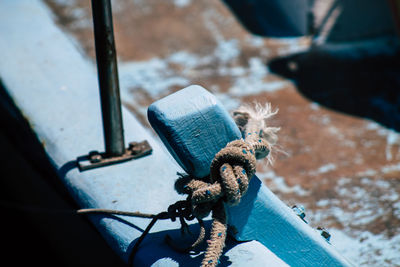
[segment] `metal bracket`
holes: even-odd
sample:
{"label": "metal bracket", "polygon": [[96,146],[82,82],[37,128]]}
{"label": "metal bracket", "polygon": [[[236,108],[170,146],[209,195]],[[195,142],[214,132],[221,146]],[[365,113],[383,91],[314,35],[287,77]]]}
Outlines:
{"label": "metal bracket", "polygon": [[83,171],[96,168],[118,163],[124,162],[130,160],[139,158],[148,155],[152,153],[152,149],[147,140],[140,142],[133,142],[129,143],[129,146],[122,155],[118,156],[114,156],[110,157],[105,154],[107,153],[101,153],[97,151],[91,151],[88,155],[77,158],[78,166],[80,171]]}
{"label": "metal bracket", "polygon": [[105,152],[91,151],[88,155],[79,157],[77,159],[79,170],[83,171],[139,158],[151,154],[152,149],[147,141],[129,143],[129,147],[125,149],[123,130],[123,126],[119,88],[118,73],[115,44],[113,30],[112,13],[110,0],[92,0],[92,12],[93,16],[96,57],[98,72],[101,106],[102,108],[103,128],[105,145]]}

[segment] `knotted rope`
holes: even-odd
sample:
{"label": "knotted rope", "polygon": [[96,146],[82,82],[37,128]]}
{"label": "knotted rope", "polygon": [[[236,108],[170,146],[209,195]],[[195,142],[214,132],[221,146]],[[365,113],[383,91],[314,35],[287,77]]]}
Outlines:
{"label": "knotted rope", "polygon": [[213,220],[207,249],[202,263],[203,267],[217,266],[224,247],[227,231],[227,219],[225,205],[236,205],[240,202],[241,198],[247,191],[250,181],[256,170],[256,159],[266,158],[272,163],[271,150],[277,139],[276,133],[280,128],[267,127],[266,120],[278,112],[272,112],[269,102],[265,107],[257,104],[254,109],[248,106],[242,106],[233,113],[235,121],[245,138],[240,140],[236,140],[229,143],[215,155],[210,167],[210,174],[207,178],[202,179],[180,174],[180,178],[176,181],[175,186],[178,193],[187,194],[188,198],[184,201],[179,201],[169,206],[168,210],[157,214],[149,214],[138,212],[134,212],[94,208],[82,209],[72,212],[79,214],[103,213],[152,219],[133,247],[129,260],[131,266],[132,265],[134,257],[142,241],[157,221],[168,219],[174,221],[179,217],[182,233],[189,230],[185,220],[192,220],[197,217],[200,227],[200,233],[196,241],[190,247],[182,248],[175,245],[169,236],[166,236],[166,242],[175,249],[182,252],[186,252],[198,246],[205,239],[205,230],[203,220],[211,211]]}
{"label": "knotted rope", "polygon": [[[234,113],[234,118],[246,139],[232,141],[229,143],[215,155],[210,168],[210,176],[206,179],[201,180],[194,177],[182,175],[176,182],[175,187],[178,193],[187,194],[192,207],[192,213],[200,221],[211,212],[213,220],[210,237],[208,241],[208,246],[201,266],[206,267],[217,266],[224,247],[227,231],[227,218],[225,208],[225,204],[233,206],[238,204],[243,196],[247,191],[249,183],[256,170],[256,159],[260,159],[268,156],[272,146],[276,140],[276,133],[280,128],[266,127],[265,120],[277,112],[271,112],[271,108],[268,103],[264,110],[261,106],[257,106],[255,111],[247,107],[243,107]],[[190,250],[202,242],[205,235],[204,227],[201,225],[201,232],[199,237],[194,244],[190,246]],[[187,251],[188,248],[179,250]]]}

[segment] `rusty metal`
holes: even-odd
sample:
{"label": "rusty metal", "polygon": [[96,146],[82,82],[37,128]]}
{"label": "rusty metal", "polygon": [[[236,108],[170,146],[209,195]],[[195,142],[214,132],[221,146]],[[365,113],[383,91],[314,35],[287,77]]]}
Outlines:
{"label": "rusty metal", "polygon": [[121,110],[121,105],[119,87],[118,72],[113,27],[111,5],[110,0],[92,0],[92,9],[94,29],[96,57],[101,100],[105,148],[107,156],[120,156],[124,154],[125,150],[123,131],[123,126]]}
{"label": "rusty metal", "polygon": [[106,153],[101,153],[97,151],[92,151],[86,156],[78,158],[78,166],[80,171],[83,171],[113,164],[128,161],[128,160],[135,159],[151,154],[152,148],[146,140],[141,142],[132,142],[128,148],[124,152],[121,156],[108,157]]}
{"label": "rusty metal", "polygon": [[125,148],[119,86],[118,73],[115,44],[113,30],[112,13],[110,0],[92,0],[92,8],[97,66],[103,124],[105,152],[91,151],[88,155],[77,158],[79,170],[82,171],[113,164],[139,158],[147,155],[152,152],[152,148],[146,140],[141,142],[131,142],[128,148]]}

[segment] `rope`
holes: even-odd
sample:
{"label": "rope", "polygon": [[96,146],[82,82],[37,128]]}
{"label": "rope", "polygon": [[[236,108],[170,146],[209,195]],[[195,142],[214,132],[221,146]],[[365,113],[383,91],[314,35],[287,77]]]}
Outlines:
{"label": "rope", "polygon": [[[178,201],[168,207],[167,211],[161,212],[157,214],[149,214],[138,212],[131,212],[115,210],[94,208],[82,209],[77,210],[75,214],[94,214],[98,213],[109,214],[121,215],[133,217],[147,218],[151,218],[152,220],[138,239],[132,249],[129,259],[129,265],[132,266],[134,258],[138,250],[140,245],[148,233],[158,220],[162,220],[169,219],[175,222],[178,217],[180,221],[182,233],[188,230],[188,226],[185,220],[192,220],[196,217],[193,216],[190,204],[187,200],[183,201]],[[205,231],[204,224],[202,220],[198,219],[199,224],[201,228],[199,236],[192,246],[182,249],[174,245],[169,236],[167,235],[165,239],[167,243],[171,245],[175,249],[182,252],[186,252],[190,250],[196,246],[204,239]]]}
{"label": "rope", "polygon": [[[157,214],[150,214],[138,212],[123,211],[110,209],[95,208],[77,209],[79,210],[59,209],[22,205],[17,203],[0,201],[0,207],[3,208],[28,212],[38,213],[61,214],[81,215],[94,214],[109,214],[152,219],[149,224],[138,239],[131,251],[129,259],[129,265],[132,266],[135,255],[141,243],[154,225],[159,220],[169,219],[175,222],[178,217],[180,221],[182,233],[189,228],[185,220],[192,220],[196,218],[192,214],[191,205],[186,199],[185,201],[179,201],[169,206],[167,211],[161,212]],[[205,233],[204,224],[202,220],[198,219],[201,228],[199,236],[196,242],[194,242],[193,247],[194,247],[204,239]],[[174,247],[170,237],[167,235],[165,239],[174,249],[179,250],[176,246]],[[189,247],[180,251],[186,252],[193,248]]]}
{"label": "rope", "polygon": [[[193,244],[184,248],[177,246],[167,234],[165,240],[172,248],[180,252],[187,252],[195,248],[205,240],[205,227],[202,219],[212,213],[212,223],[210,237],[205,255],[201,267],[213,267],[217,265],[225,244],[227,229],[226,205],[237,205],[248,189],[249,183],[256,170],[256,159],[267,157],[271,163],[270,151],[277,138],[275,133],[280,129],[266,126],[264,121],[278,112],[271,112],[271,107],[269,103],[264,108],[257,104],[254,110],[248,107],[242,107],[233,113],[234,118],[245,139],[236,140],[229,143],[215,155],[210,167],[210,174],[205,180],[178,173],[180,175],[175,184],[175,188],[178,193],[189,195],[187,199],[170,205],[166,211],[155,214],[151,214],[105,209],[91,208],[74,211],[60,211],[64,212],[72,212],[76,214],[90,214],[99,213],[120,215],[152,219],[133,247],[129,260],[130,266],[142,241],[157,221],[161,219],[180,220],[182,233],[188,232],[188,225],[185,220],[197,219],[200,226],[199,236]],[[21,207],[30,211],[49,211],[45,209],[31,207]]]}
{"label": "rope", "polygon": [[[234,118],[245,139],[236,140],[229,143],[215,155],[210,167],[210,175],[204,179],[198,179],[189,175],[180,174],[175,184],[175,188],[178,193],[189,195],[186,201],[179,201],[169,207],[167,212],[162,212],[156,215],[133,212],[114,213],[116,214],[148,218],[152,218],[151,222],[139,238],[133,248],[130,259],[131,264],[135,254],[144,238],[158,219],[170,219],[174,221],[180,218],[182,234],[189,229],[185,220],[197,219],[200,226],[199,236],[193,244],[184,248],[177,246],[167,234],[165,240],[172,248],[180,252],[187,252],[197,247],[205,239],[205,231],[204,224],[202,219],[212,213],[212,223],[210,237],[204,258],[201,264],[202,267],[213,267],[217,265],[225,244],[227,232],[227,219],[225,205],[237,205],[248,189],[249,183],[256,170],[256,160],[267,157],[271,163],[270,150],[277,140],[276,133],[280,128],[266,127],[265,120],[275,115],[278,111],[272,112],[270,104],[266,104],[265,108],[260,105],[256,105],[255,109],[244,106],[234,112]],[[97,209],[80,210],[85,213],[110,211]]]}
{"label": "rope", "polygon": [[109,209],[93,208],[89,208],[85,209],[80,209],[75,212],[78,214],[97,214],[95,213],[121,215],[134,217],[147,218],[154,218],[158,215],[153,214],[149,214],[138,212],[131,212],[116,210]]}
{"label": "rope", "polygon": [[[249,107],[242,107],[233,113],[234,118],[245,139],[236,140],[229,143],[215,155],[210,167],[210,176],[205,179],[199,179],[187,175],[183,175],[176,181],[175,186],[178,193],[187,194],[192,206],[193,215],[200,220],[212,213],[213,222],[206,252],[201,265],[203,267],[212,267],[217,265],[225,244],[227,232],[227,219],[225,205],[233,206],[239,203],[243,195],[247,192],[250,181],[256,170],[256,159],[261,159],[267,157],[271,162],[270,151],[277,138],[275,133],[280,129],[265,126],[265,120],[276,114],[278,111],[272,112],[270,104],[266,104],[265,108],[260,105],[256,105],[255,110]],[[198,239],[195,244],[200,244]]]}
{"label": "rope", "polygon": [[227,231],[227,220],[225,208],[225,204],[230,205],[237,205],[242,197],[247,191],[250,180],[254,174],[256,169],[256,152],[264,152],[268,149],[268,145],[265,140],[258,138],[257,142],[257,146],[248,144],[253,142],[255,138],[250,137],[245,140],[236,140],[227,144],[227,146],[217,153],[211,164],[209,181],[200,180],[189,176],[184,176],[179,179],[176,184],[176,188],[179,193],[184,193],[189,195],[189,199],[192,206],[193,214],[196,218],[201,219],[207,216],[211,211],[213,220],[210,237],[205,255],[201,266],[216,266],[224,248]]}

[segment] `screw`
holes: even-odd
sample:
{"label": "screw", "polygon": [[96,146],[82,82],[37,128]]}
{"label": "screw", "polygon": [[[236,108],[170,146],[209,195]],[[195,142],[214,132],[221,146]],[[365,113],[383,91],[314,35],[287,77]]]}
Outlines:
{"label": "screw", "polygon": [[101,161],[102,159],[102,158],[101,154],[97,151],[93,151],[89,152],[89,159],[91,163],[97,163]]}
{"label": "screw", "polygon": [[329,242],[331,237],[331,235],[326,229],[322,227],[318,227],[317,230],[319,230],[321,235],[321,236],[325,238],[325,240]]}
{"label": "screw", "polygon": [[135,155],[143,151],[143,149],[142,145],[136,142],[130,142],[129,145],[128,150],[130,150],[133,155]]}
{"label": "screw", "polygon": [[305,211],[305,209],[303,205],[296,206],[298,205],[294,205],[292,208],[292,210],[297,214],[295,215],[299,216],[303,221],[306,216]]}

